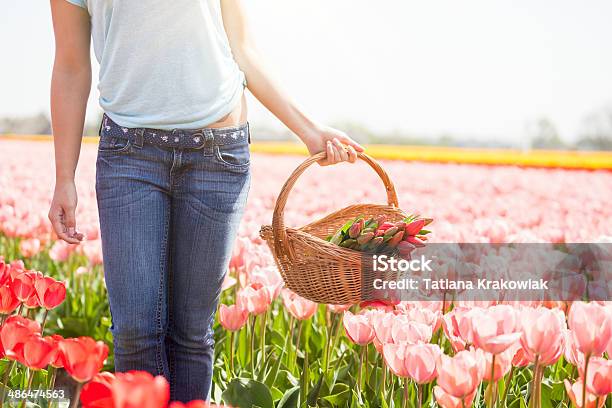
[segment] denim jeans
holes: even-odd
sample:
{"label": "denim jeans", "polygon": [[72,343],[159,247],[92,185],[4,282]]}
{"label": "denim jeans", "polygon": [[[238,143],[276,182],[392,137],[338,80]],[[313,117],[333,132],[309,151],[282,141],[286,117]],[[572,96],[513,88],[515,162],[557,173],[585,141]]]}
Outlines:
{"label": "denim jeans", "polygon": [[[250,186],[250,154],[248,141],[218,145],[214,141],[199,149],[141,144],[116,136],[116,124],[111,124],[101,128],[96,165],[96,193],[99,213],[104,273],[110,305],[116,371],[141,370],[166,377],[170,383],[171,399],[185,402],[194,399],[208,399],[212,380],[214,336],[213,325],[221,287],[228,265],[233,245]],[[210,129],[209,135],[216,137],[238,131],[249,132],[248,123],[235,127]]]}

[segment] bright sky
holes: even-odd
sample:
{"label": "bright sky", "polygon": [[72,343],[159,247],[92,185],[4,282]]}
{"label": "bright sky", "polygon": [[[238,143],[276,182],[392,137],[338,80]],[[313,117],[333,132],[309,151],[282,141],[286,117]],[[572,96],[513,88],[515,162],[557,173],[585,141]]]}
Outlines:
{"label": "bright sky", "polygon": [[[442,134],[469,135],[485,139],[501,139],[517,142],[524,136],[526,123],[541,116],[549,117],[558,127],[563,137],[571,140],[586,115],[612,102],[612,23],[612,2],[605,0],[576,1],[572,0],[431,0],[244,0],[256,39],[270,66],[295,99],[310,113],[321,120],[331,122],[349,121],[363,124],[377,131],[401,130],[411,134],[438,135]],[[0,4],[0,116],[32,114],[48,110],[50,72],[53,58],[53,39],[48,0],[11,0]],[[254,125],[281,126],[254,99],[250,99],[250,120]],[[94,84],[89,110],[94,118],[97,108],[97,91]]]}

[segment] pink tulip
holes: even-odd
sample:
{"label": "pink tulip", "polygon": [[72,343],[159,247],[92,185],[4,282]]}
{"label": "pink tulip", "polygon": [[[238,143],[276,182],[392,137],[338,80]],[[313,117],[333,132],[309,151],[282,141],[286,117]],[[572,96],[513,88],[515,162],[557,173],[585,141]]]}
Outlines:
{"label": "pink tulip", "polygon": [[485,368],[485,359],[481,350],[459,351],[454,357],[449,357],[443,354],[437,359],[437,373],[438,371],[437,383],[445,392],[459,399],[464,399],[474,393],[482,380],[484,376]]}
{"label": "pink tulip", "polygon": [[282,293],[284,305],[292,316],[299,320],[307,320],[315,314],[317,310],[317,304],[311,301],[301,297],[295,293],[289,290],[284,290]]}
{"label": "pink tulip", "polygon": [[408,377],[409,374],[406,362],[406,350],[410,345],[406,343],[402,344],[387,343],[382,346],[382,353],[385,363],[392,373],[399,377],[404,378]]}
{"label": "pink tulip", "polygon": [[436,385],[434,388],[434,395],[437,402],[442,408],[465,408],[470,407],[474,399],[476,393],[476,389],[469,395],[463,398],[458,398],[448,393],[442,388]]}
{"label": "pink tulip", "polygon": [[347,335],[352,342],[358,345],[364,346],[371,342],[374,337],[374,331],[367,316],[363,314],[354,314],[348,311],[343,314],[343,324]]}
{"label": "pink tulip", "polygon": [[221,304],[219,308],[219,322],[226,330],[231,331],[238,331],[244,326],[248,319],[248,311],[242,308],[240,305],[236,304],[229,306]]}
{"label": "pink tulip", "polygon": [[493,370],[492,370],[493,354],[486,352],[484,356],[486,363],[486,367],[484,375],[484,380],[491,382],[491,370],[493,373],[493,382],[497,382],[507,374],[512,366],[513,358],[520,347],[516,346],[517,347],[511,347],[500,353],[495,354],[495,358]]}
{"label": "pink tulip", "polygon": [[424,384],[429,383],[435,379],[437,375],[436,364],[437,360],[442,353],[439,347],[433,344],[416,344],[407,346],[404,362],[409,377],[413,379],[418,384]]}
{"label": "pink tulip", "polygon": [[506,350],[520,339],[521,334],[514,308],[508,305],[496,305],[482,311],[481,315],[477,318],[477,322],[473,324],[474,344],[485,351],[494,354],[499,354]]}
{"label": "pink tulip", "polygon": [[338,314],[343,313],[348,310],[350,309],[351,305],[333,305],[329,304],[327,306],[330,311],[330,312]]}
{"label": "pink tulip", "polygon": [[604,397],[612,392],[612,360],[607,360],[600,357],[593,357],[589,360],[589,364],[587,376],[587,385],[588,391],[600,397]]}
{"label": "pink tulip", "polygon": [[565,327],[565,317],[562,312],[557,309],[549,309],[542,307],[536,308],[525,308],[521,311],[522,333],[520,341],[522,346],[525,351],[525,357],[532,362],[539,356],[539,365],[548,365],[557,360],[563,351],[563,342]]}
{"label": "pink tulip", "polygon": [[394,343],[401,343],[406,342],[411,344],[424,343],[428,343],[431,341],[432,333],[432,328],[425,324],[414,321],[409,321],[406,316],[400,315],[395,317],[391,331],[391,335]]}
{"label": "pink tulip", "polygon": [[582,407],[583,395],[583,378],[578,377],[575,383],[571,384],[569,380],[565,379],[564,383],[567,394],[575,407],[580,408],[599,408],[603,407],[605,402],[605,398],[599,398],[595,395],[591,393],[587,390],[586,394],[585,403]]}
{"label": "pink tulip", "polygon": [[251,314],[258,315],[265,313],[272,302],[271,292],[268,288],[260,283],[252,283],[241,290],[238,294],[238,303]]}
{"label": "pink tulip", "polygon": [[454,310],[442,316],[442,327],[445,335],[451,344],[452,349],[455,353],[466,349],[466,345],[465,341],[461,338],[456,323],[454,316],[455,311]]}
{"label": "pink tulip", "polygon": [[605,351],[612,336],[612,314],[609,309],[596,303],[574,302],[571,306],[568,318],[568,324],[573,336],[574,343],[579,351],[588,356],[600,356]]}

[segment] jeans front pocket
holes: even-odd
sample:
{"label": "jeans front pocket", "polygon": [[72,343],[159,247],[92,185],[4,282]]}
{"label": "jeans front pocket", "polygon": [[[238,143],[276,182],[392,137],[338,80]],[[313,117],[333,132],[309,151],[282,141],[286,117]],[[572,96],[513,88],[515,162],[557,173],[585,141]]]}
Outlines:
{"label": "jeans front pocket", "polygon": [[249,168],[250,164],[250,145],[245,141],[244,143],[239,143],[224,145],[214,145],[214,152],[217,163],[229,168],[239,170],[245,170]]}
{"label": "jeans front pocket", "polygon": [[100,137],[98,148],[98,152],[103,153],[128,153],[131,149],[131,142],[129,139],[106,135],[105,136],[104,131]]}

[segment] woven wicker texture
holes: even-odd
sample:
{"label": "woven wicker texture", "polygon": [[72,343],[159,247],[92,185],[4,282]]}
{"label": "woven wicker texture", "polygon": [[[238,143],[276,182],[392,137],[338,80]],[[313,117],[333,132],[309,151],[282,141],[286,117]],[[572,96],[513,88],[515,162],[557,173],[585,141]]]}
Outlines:
{"label": "woven wicker texture", "polygon": [[277,199],[273,215],[272,225],[262,226],[259,234],[268,244],[287,287],[301,296],[318,303],[333,304],[352,304],[362,301],[362,261],[365,255],[361,252],[344,248],[325,241],[325,238],[334,233],[350,219],[360,216],[367,218],[383,214],[392,222],[399,221],[407,215],[399,209],[395,188],[387,173],[377,161],[363,153],[358,153],[358,157],[372,167],[384,183],[387,195],[387,205],[373,204],[357,204],[346,207],[300,228],[293,228],[284,226],[284,210],[290,191],[299,177],[309,166],[325,157],[325,153],[320,153],[310,157],[295,169],[283,186]]}

